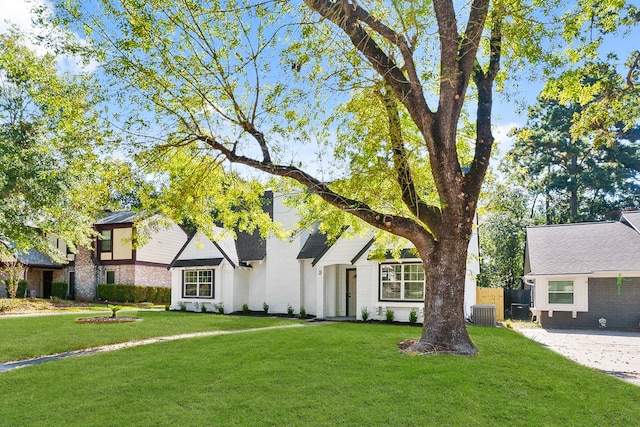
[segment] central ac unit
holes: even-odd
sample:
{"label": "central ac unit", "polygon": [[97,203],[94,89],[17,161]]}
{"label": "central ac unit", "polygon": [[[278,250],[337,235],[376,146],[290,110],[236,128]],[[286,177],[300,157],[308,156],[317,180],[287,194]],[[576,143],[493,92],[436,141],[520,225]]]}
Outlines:
{"label": "central ac unit", "polygon": [[480,304],[472,306],[472,319],[473,323],[477,325],[490,326],[496,326],[496,304]]}

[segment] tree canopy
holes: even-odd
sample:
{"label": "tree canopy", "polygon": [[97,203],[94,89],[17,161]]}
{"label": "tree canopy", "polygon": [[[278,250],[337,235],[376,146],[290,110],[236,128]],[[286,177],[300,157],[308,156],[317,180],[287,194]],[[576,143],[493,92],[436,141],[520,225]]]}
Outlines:
{"label": "tree canopy", "polygon": [[93,220],[103,198],[90,191],[90,183],[95,182],[93,166],[98,158],[94,150],[100,143],[99,125],[94,107],[99,100],[99,92],[85,77],[58,73],[54,55],[39,55],[25,45],[25,39],[15,32],[0,35],[0,192],[2,199],[0,206],[0,252],[5,255],[35,248],[57,260],[62,256],[43,236],[47,233],[65,241],[73,247],[77,244],[86,244],[91,233]]}

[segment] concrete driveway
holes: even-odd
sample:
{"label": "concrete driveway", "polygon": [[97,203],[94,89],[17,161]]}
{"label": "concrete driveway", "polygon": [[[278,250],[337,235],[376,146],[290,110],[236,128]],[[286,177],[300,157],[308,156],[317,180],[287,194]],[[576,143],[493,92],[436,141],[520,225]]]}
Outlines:
{"label": "concrete driveway", "polygon": [[640,332],[630,332],[606,330],[573,330],[530,328],[516,328],[518,332],[527,337],[544,345],[578,363],[601,371],[636,385],[640,386]]}

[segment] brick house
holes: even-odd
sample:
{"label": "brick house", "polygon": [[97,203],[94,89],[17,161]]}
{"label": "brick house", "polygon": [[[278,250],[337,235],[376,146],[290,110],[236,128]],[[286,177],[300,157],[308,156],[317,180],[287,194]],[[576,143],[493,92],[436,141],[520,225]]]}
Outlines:
{"label": "brick house", "polygon": [[176,254],[187,240],[187,232],[175,222],[157,215],[143,222],[133,211],[110,212],[94,224],[99,235],[95,240],[92,248],[79,248],[74,260],[66,266],[66,277],[73,289],[76,299],[91,300],[97,298],[97,284],[130,284],[144,286],[170,287],[171,283],[171,276],[167,268]]}
{"label": "brick house", "polygon": [[640,211],[625,211],[619,221],[613,221],[532,227],[528,227],[526,233],[525,264],[525,282],[532,290],[533,301],[531,311],[542,326],[552,328],[603,328],[640,329]]}

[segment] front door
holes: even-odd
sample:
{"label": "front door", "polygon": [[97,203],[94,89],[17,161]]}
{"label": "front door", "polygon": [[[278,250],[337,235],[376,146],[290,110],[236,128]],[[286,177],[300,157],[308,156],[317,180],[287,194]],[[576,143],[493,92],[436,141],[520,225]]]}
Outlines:
{"label": "front door", "polygon": [[346,269],[346,287],[347,291],[346,296],[346,305],[347,309],[346,314],[347,317],[356,317],[356,291],[357,289],[356,284],[356,280],[357,276],[356,273],[356,269]]}
{"label": "front door", "polygon": [[53,278],[53,271],[43,271],[43,293],[42,298],[46,299],[51,297],[52,286]]}

